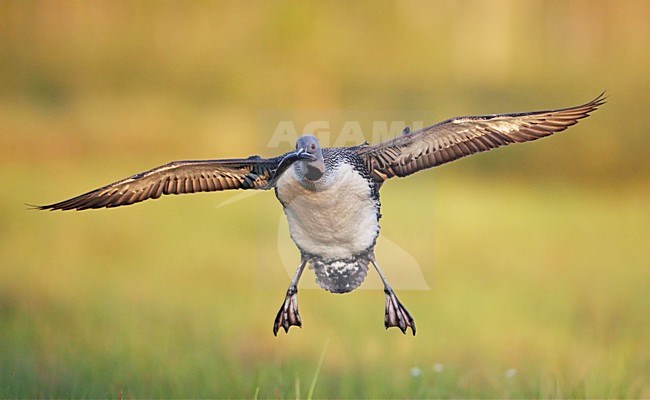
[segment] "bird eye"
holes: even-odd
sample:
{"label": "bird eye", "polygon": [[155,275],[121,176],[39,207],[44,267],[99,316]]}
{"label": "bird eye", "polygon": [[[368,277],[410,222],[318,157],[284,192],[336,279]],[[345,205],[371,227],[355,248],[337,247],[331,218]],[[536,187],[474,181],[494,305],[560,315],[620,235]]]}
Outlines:
{"label": "bird eye", "polygon": [[311,150],[315,150],[316,146],[313,142],[310,147]]}

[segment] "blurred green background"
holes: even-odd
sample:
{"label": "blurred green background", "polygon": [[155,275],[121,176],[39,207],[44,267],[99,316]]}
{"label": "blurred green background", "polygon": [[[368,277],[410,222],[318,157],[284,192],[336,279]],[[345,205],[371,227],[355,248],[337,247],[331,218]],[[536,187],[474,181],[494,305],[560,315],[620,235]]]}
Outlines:
{"label": "blurred green background", "polygon": [[[650,2],[644,1],[494,1],[304,2],[224,2],[0,1],[0,176],[5,188],[0,194],[0,397],[138,397],[325,398],[650,397],[649,193]],[[535,143],[499,149],[384,185],[382,233],[418,261],[431,291],[397,291],[418,322],[415,338],[383,329],[384,293],[365,289],[338,297],[318,290],[302,290],[299,297],[304,326],[273,338],[270,328],[289,281],[278,254],[277,228],[282,209],[270,191],[214,209],[221,202],[236,199],[237,192],[174,197],[119,209],[63,213],[30,212],[24,204],[58,201],[171,160],[278,154],[268,146],[269,115],[328,115],[337,110],[375,114],[429,110],[426,124],[455,116],[554,108],[582,104],[607,89],[608,103],[567,132]]]}

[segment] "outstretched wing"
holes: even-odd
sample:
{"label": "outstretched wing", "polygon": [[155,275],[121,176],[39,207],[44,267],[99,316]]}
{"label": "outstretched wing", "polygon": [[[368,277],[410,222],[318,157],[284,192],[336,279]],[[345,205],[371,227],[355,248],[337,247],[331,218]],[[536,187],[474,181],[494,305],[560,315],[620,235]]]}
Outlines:
{"label": "outstretched wing", "polygon": [[268,183],[283,157],[264,159],[258,156],[253,156],[246,159],[205,160],[199,161],[176,161],[132,176],[67,200],[57,203],[35,207],[44,210],[78,210],[129,205],[149,199],[155,199],[164,194],[179,194],[199,192],[206,192],[236,189],[267,189],[271,187]]}
{"label": "outstretched wing", "polygon": [[574,107],[554,110],[507,114],[498,114],[482,116],[456,117],[412,133],[406,132],[395,138],[376,145],[359,147],[358,153],[365,161],[368,169],[376,181],[381,182],[394,176],[403,177],[424,169],[429,168],[476,153],[489,150],[512,143],[532,141],[564,130],[587,116],[605,102],[604,93],[586,104]]}

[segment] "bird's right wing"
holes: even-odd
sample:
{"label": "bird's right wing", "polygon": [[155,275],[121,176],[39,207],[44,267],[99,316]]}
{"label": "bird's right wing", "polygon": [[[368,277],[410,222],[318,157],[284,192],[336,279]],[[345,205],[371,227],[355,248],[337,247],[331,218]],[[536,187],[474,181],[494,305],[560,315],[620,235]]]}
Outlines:
{"label": "bird's right wing", "polygon": [[268,184],[283,157],[264,159],[258,156],[254,156],[244,159],[233,159],[190,161],[175,161],[159,167],[132,176],[61,202],[35,207],[42,210],[78,210],[129,205],[149,199],[155,199],[164,194],[179,194],[199,192],[206,192],[237,189],[268,189],[273,186]]}

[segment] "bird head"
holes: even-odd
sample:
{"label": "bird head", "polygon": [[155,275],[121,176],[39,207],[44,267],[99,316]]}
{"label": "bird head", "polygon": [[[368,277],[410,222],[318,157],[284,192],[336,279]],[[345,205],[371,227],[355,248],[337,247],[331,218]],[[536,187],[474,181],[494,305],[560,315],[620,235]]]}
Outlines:
{"label": "bird head", "polygon": [[321,178],[325,172],[325,165],[322,150],[318,140],[313,134],[305,134],[297,139],[295,153],[298,158],[298,170],[303,176],[305,178],[311,181],[315,181]]}

